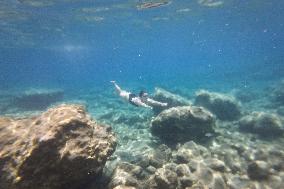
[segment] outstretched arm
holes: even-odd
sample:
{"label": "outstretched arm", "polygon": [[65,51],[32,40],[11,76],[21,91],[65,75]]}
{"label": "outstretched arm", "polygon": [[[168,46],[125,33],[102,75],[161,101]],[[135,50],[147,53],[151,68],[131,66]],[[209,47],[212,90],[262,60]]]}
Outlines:
{"label": "outstretched arm", "polygon": [[123,90],[117,85],[115,81],[111,81],[109,82],[113,83],[116,90],[120,97],[124,98],[125,100],[129,100],[129,96],[130,92],[128,92],[124,90]]}
{"label": "outstretched arm", "polygon": [[119,87],[115,81],[111,81],[109,82],[113,83],[116,90],[119,94],[122,92],[121,88]]}
{"label": "outstretched arm", "polygon": [[152,109],[154,108],[150,106],[142,102],[141,102],[140,106],[141,106]]}
{"label": "outstretched arm", "polygon": [[160,102],[154,100],[150,98],[147,98],[147,103],[151,105],[152,106],[160,106],[165,107],[169,104]]}
{"label": "outstretched arm", "polygon": [[132,99],[132,102],[139,106],[140,106],[152,109],[152,107],[141,101],[139,98],[136,97]]}

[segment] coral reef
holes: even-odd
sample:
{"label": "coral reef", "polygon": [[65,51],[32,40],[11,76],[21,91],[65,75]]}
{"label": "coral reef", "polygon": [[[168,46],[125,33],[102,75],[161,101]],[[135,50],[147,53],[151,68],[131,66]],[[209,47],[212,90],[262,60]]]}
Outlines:
{"label": "coral reef", "polygon": [[214,131],[215,120],[213,115],[208,111],[201,107],[191,106],[181,106],[179,107],[174,107],[163,111],[152,121],[151,132],[155,135],[162,139],[165,143],[172,143],[183,142],[191,140],[199,140],[205,137],[207,133],[213,133]]}
{"label": "coral reef", "polygon": [[91,119],[82,106],[74,105],[62,105],[50,109],[38,116],[24,119],[0,118],[0,144],[1,148],[0,157],[0,167],[1,171],[0,184],[2,188],[37,189],[49,189],[80,188],[85,185],[90,180],[95,180],[101,173],[107,159],[113,152],[116,145],[116,141],[110,127],[106,126],[101,126]]}
{"label": "coral reef", "polygon": [[241,115],[240,103],[234,98],[231,96],[226,95],[219,93],[215,93],[203,90],[196,92],[195,106],[196,105],[202,106],[206,108],[216,115],[218,119],[222,120],[226,120],[230,121],[238,119]]}
{"label": "coral reef", "polygon": [[172,93],[164,89],[160,88],[155,88],[155,90],[153,98],[154,99],[158,101],[167,103],[169,105],[166,107],[153,107],[153,110],[156,115],[165,109],[173,107],[182,106],[187,106],[193,104],[189,100],[183,97]]}
{"label": "coral reef", "polygon": [[254,112],[249,115],[243,117],[239,122],[239,126],[242,131],[245,131],[259,134],[259,135],[267,137],[271,137],[282,136],[284,132],[283,120],[278,116],[276,114],[261,112]]}

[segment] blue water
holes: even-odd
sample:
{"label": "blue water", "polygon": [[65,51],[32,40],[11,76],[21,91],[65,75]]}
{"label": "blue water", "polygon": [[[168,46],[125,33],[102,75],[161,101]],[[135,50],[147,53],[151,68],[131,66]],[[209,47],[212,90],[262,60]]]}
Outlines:
{"label": "blue water", "polygon": [[[83,104],[91,116],[100,124],[110,125],[118,142],[116,150],[107,163],[101,178],[94,178],[94,187],[106,188],[106,183],[121,177],[124,185],[129,174],[129,184],[142,183],[147,180],[144,184],[137,184],[137,188],[146,188],[157,175],[164,175],[169,182],[177,182],[172,175],[171,167],[182,165],[178,180],[179,186],[183,177],[187,183],[187,174],[182,175],[187,169],[194,168],[188,177],[190,182],[195,182],[192,178],[197,178],[196,188],[204,188],[199,183],[203,176],[208,184],[205,188],[217,188],[226,182],[226,188],[276,188],[283,188],[283,139],[273,134],[283,130],[284,107],[284,0],[155,0],[151,1],[141,0],[0,0],[0,118],[4,116],[27,117],[44,111],[48,108],[63,103],[75,103]],[[202,88],[209,91],[203,93],[212,95],[213,102],[202,102],[215,114],[223,111],[227,115],[235,111],[240,117],[233,120],[216,118],[217,122],[208,122],[210,112],[204,113],[205,109],[188,109],[186,115],[180,110],[171,117],[171,110],[164,116],[170,127],[168,135],[175,131],[182,136],[187,130],[185,120],[189,119],[189,126],[199,124],[205,139],[200,140],[195,135],[195,127],[187,134],[198,143],[202,143],[207,151],[190,143],[188,152],[182,151],[181,157],[175,153],[183,148],[179,144],[168,152],[164,145],[157,147],[164,142],[151,131],[155,117],[155,109],[137,107],[121,100],[114,90],[111,80],[115,80],[124,89],[136,94],[142,89],[148,91],[153,98],[155,86],[186,98],[186,104],[196,101],[195,92]],[[3,170],[12,166],[18,166],[8,179],[18,184],[25,178],[29,187],[32,172],[42,174],[42,170],[48,170],[47,176],[57,187],[58,175],[50,175],[55,166],[49,168],[41,160],[38,168],[32,164],[7,158],[4,152]],[[247,167],[256,160],[268,162],[269,166],[257,164],[260,176],[266,175],[264,181],[248,180]],[[210,160],[211,157],[224,163],[224,170],[215,175],[211,169],[205,169],[204,173],[198,170],[210,164],[198,164],[203,160]],[[126,167],[117,178],[114,171],[119,162],[129,162],[134,165],[147,164],[140,169]],[[140,10],[136,7],[146,2],[169,2],[164,6]],[[63,135],[67,148],[78,145],[85,149],[86,141],[80,142],[80,130],[78,140],[67,145],[69,134]],[[37,134],[33,135],[22,135],[36,138],[16,141],[17,145],[28,143],[24,148],[35,143]],[[81,161],[89,166],[94,153],[90,151],[92,155],[77,158],[72,155],[72,159]],[[158,172],[159,164],[173,163],[175,158],[179,160],[167,168],[171,172]],[[240,131],[240,121],[244,117],[250,131]],[[183,160],[189,157],[193,164],[187,166]],[[235,99],[217,93],[235,96],[241,105],[238,113],[239,104]],[[9,147],[13,140],[7,139],[4,144]],[[33,156],[24,159],[32,160],[38,157],[29,152]],[[219,179],[209,184],[210,177]],[[32,123],[41,125],[41,118]],[[66,167],[65,160],[61,163],[59,167]],[[13,130],[15,138],[21,135]],[[268,140],[260,134],[271,136]],[[46,188],[45,182],[38,188]],[[229,187],[231,182],[238,187]],[[211,133],[204,133],[207,127]],[[22,151],[15,149],[15,155]],[[145,168],[154,167],[151,172]],[[171,130],[171,124],[177,127]],[[27,90],[35,93],[26,94]],[[182,98],[174,96],[173,100]],[[150,164],[152,156],[154,164]],[[60,139],[59,146],[64,139]],[[7,176],[5,170],[3,178]],[[87,145],[89,149],[93,144]],[[51,128],[48,124],[42,124]]]}
{"label": "blue water", "polygon": [[60,3],[52,0],[46,1],[40,6],[34,4],[38,1],[28,0],[1,0],[0,8],[0,89],[6,89],[32,87],[51,87],[75,90],[85,88],[104,88],[109,87],[109,80],[116,80],[125,86],[145,87],[150,90],[157,86],[163,86],[168,88],[185,87],[194,89],[201,88],[212,88],[216,90],[251,87],[269,85],[269,83],[282,78],[284,74],[284,31],[284,2],[276,0],[265,1],[253,0],[248,1],[240,0],[224,0],[222,5],[214,7],[200,5],[197,0],[187,1],[173,1],[168,5],[150,9],[139,10],[135,7],[143,1],[102,0],[64,1]]}

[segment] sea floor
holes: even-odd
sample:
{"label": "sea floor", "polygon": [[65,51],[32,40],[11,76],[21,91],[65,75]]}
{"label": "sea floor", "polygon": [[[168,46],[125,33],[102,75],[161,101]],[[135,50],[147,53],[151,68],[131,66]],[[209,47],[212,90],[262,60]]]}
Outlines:
{"label": "sea floor", "polygon": [[[265,138],[257,134],[239,131],[238,120],[230,121],[217,120],[216,125],[216,135],[209,135],[207,141],[202,143],[195,141],[189,141],[185,145],[180,143],[173,146],[167,146],[158,138],[151,134],[151,120],[156,116],[150,109],[134,107],[118,97],[112,87],[106,90],[84,90],[78,91],[68,94],[60,101],[52,104],[52,106],[63,103],[75,103],[85,105],[88,111],[95,120],[102,124],[110,125],[117,138],[118,144],[116,150],[107,163],[103,175],[101,182],[102,188],[124,185],[140,188],[248,188],[284,188],[284,140],[283,136]],[[275,114],[283,120],[283,105],[276,104],[271,98],[271,90],[262,89],[261,91],[235,90],[228,91],[228,94],[235,96],[242,103],[242,115],[244,116],[254,111],[262,111]],[[10,93],[6,91],[1,93],[0,99],[1,109],[1,114],[6,116],[21,117],[25,117],[37,114],[45,110],[25,110],[9,105],[8,101],[15,93]],[[186,97],[192,97],[191,101],[194,101],[194,91],[182,88],[177,90],[183,97],[188,91],[192,91]],[[183,172],[184,169],[189,169],[189,175]],[[171,176],[167,170],[174,172]],[[275,84],[276,88],[282,86]],[[135,169],[139,169],[138,173],[134,171]],[[91,189],[95,186],[90,186]]]}

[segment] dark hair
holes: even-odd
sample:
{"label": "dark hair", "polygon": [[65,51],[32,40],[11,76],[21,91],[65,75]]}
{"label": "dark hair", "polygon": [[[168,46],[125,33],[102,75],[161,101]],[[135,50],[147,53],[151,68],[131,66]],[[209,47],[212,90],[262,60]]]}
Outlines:
{"label": "dark hair", "polygon": [[142,90],[141,90],[139,94],[139,97],[142,97],[144,93],[145,95],[146,91]]}

